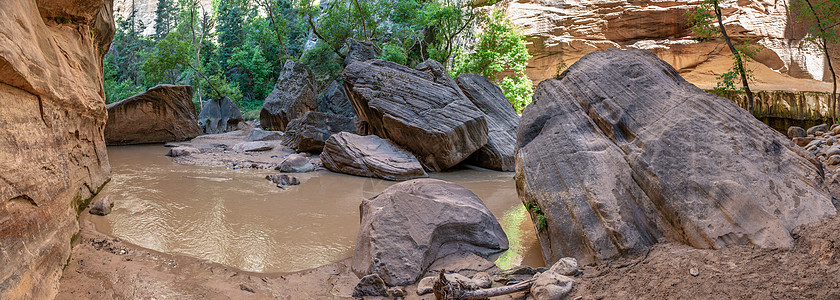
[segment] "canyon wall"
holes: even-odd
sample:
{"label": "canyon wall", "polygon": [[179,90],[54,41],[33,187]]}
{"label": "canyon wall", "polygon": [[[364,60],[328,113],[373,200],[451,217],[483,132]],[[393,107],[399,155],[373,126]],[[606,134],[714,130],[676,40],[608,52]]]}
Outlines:
{"label": "canyon wall", "polygon": [[[135,11],[135,15],[138,20],[142,22],[143,28],[142,34],[146,36],[154,35],[155,31],[155,24],[156,12],[158,0],[114,0],[114,18],[118,20],[120,19],[124,20],[128,19],[132,12]],[[201,7],[206,13],[211,14],[212,8],[212,0],[199,0]]]}
{"label": "canyon wall", "polygon": [[[564,61],[567,67],[589,52],[611,48],[634,48],[650,50],[677,69],[690,82],[703,85],[703,80],[712,80],[731,66],[730,52],[723,41],[698,42],[687,22],[686,13],[697,6],[698,1],[646,0],[520,0],[503,2],[498,5],[504,9],[512,22],[522,29],[527,37],[529,51],[533,56],[526,72],[535,83],[556,75],[558,64]],[[801,41],[808,29],[788,10],[789,0],[749,0],[745,1],[726,1],[722,4],[725,27],[735,41],[749,40],[764,47],[755,59],[759,63],[757,67],[776,71],[757,74],[758,80],[774,81],[766,77],[787,75],[797,78],[827,80],[831,79],[825,57],[816,45]],[[833,50],[836,56],[840,50],[836,46]],[[840,65],[840,60],[831,60],[836,65]]]}
{"label": "canyon wall", "polygon": [[115,30],[112,14],[112,0],[16,0],[3,2],[0,6],[0,117],[0,207],[0,299],[50,299],[57,291],[61,271],[70,254],[71,238],[78,230],[77,211],[83,207],[85,200],[93,196],[109,178],[110,168],[105,147],[103,132],[106,118],[102,58],[108,49]]}

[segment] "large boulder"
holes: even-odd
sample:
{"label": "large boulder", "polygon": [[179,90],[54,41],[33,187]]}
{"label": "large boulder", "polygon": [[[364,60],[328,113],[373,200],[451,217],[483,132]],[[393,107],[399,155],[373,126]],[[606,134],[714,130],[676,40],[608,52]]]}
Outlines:
{"label": "large boulder", "polygon": [[344,90],[344,86],[336,81],[332,81],[324,91],[318,96],[318,111],[340,115],[349,118],[356,118],[356,114],[352,105]]}
{"label": "large boulder", "polygon": [[328,113],[316,112],[307,112],[301,117],[290,122],[286,131],[281,140],[283,144],[299,152],[320,153],[324,146],[325,141],[334,134],[341,132],[347,132],[356,133],[355,121],[345,117]]}
{"label": "large boulder", "polygon": [[529,208],[547,264],[567,256],[575,257],[584,265],[643,250],[658,242],[677,242],[700,248],[719,248],[731,245],[750,245],[772,248],[793,246],[793,239],[789,233],[796,226],[822,220],[836,214],[824,182],[822,166],[813,157],[730,101],[704,92],[687,82],[669,65],[646,50],[612,50],[590,53],[570,67],[560,80],[550,79],[539,84],[532,103],[523,112],[517,137],[516,184],[521,200]]}
{"label": "large boulder", "polygon": [[495,85],[482,75],[470,73],[459,75],[456,80],[460,88],[471,102],[480,110],[485,113],[489,132],[487,144],[474,153],[467,159],[467,163],[486,168],[503,171],[514,171],[515,167],[514,154],[517,128],[520,118],[499,87]]}
{"label": "large boulder", "polygon": [[188,140],[201,134],[201,130],[198,126],[196,112],[192,100],[193,92],[192,87],[180,85],[158,85],[146,91],[120,101],[107,105],[108,121],[105,130],[105,140],[108,145],[121,145],[151,143],[158,143]]}
{"label": "large boulder", "polygon": [[414,156],[396,145],[375,135],[361,136],[347,132],[343,132],[333,135],[327,140],[320,156],[322,164],[331,171],[360,176],[379,178],[390,180],[405,180],[428,176],[422,166]]}
{"label": "large boulder", "polygon": [[434,171],[445,170],[461,162],[487,143],[488,131],[485,115],[461,94],[460,90],[449,85],[435,82],[436,77],[431,74],[413,69],[391,62],[376,59],[368,61],[353,63],[344,69],[344,82],[350,99],[360,120],[364,122],[365,133],[371,133],[392,141],[413,153],[427,169]]}
{"label": "large boulder", "polygon": [[229,97],[225,97],[221,99],[213,99],[205,102],[198,116],[198,122],[199,126],[205,134],[217,134],[237,130],[243,121],[242,113]]}
{"label": "large boulder", "polygon": [[71,237],[78,232],[77,208],[82,208],[110,177],[110,167],[103,133],[107,116],[103,86],[103,56],[108,50],[115,30],[111,1],[94,0],[62,1],[21,0],[1,2],[0,9],[0,106],[0,178],[0,275],[0,299],[52,299],[56,295],[63,266],[67,263],[71,250]]}
{"label": "large boulder", "polygon": [[318,104],[316,100],[317,90],[316,82],[314,76],[308,68],[304,65],[287,59],[282,69],[273,91],[266,99],[260,113],[260,127],[272,130],[286,131],[287,124],[292,120],[301,117],[304,113],[317,110]]}
{"label": "large boulder", "polygon": [[376,273],[390,286],[403,286],[415,283],[435,261],[448,255],[458,253],[473,253],[485,257],[505,251],[508,247],[507,237],[495,217],[475,194],[463,187],[456,184],[434,179],[417,179],[393,185],[373,198],[364,200],[360,206],[361,214],[361,225],[352,262],[352,270],[359,277]]}
{"label": "large boulder", "polygon": [[374,59],[376,56],[376,49],[373,43],[365,41],[359,41],[351,38],[346,41],[348,51],[344,61],[343,62],[345,67],[357,61],[366,61]]}

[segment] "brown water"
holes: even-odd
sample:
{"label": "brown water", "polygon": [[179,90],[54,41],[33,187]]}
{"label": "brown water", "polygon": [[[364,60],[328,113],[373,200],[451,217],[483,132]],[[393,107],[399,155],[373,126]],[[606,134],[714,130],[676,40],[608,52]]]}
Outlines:
{"label": "brown water", "polygon": [[[256,272],[292,272],[316,267],[351,257],[359,227],[359,205],[363,199],[374,196],[396,182],[325,172],[314,172],[296,175],[301,181],[300,185],[281,190],[263,178],[268,174],[277,173],[269,170],[237,170],[174,164],[166,156],[167,148],[159,145],[108,147],[112,170],[112,179],[102,192],[116,201],[113,212],[105,217],[93,217],[101,230],[141,246],[163,252],[184,254]],[[531,221],[516,195],[512,173],[497,172],[478,169],[461,169],[456,171],[433,174],[432,177],[457,183],[475,192],[501,222],[511,242],[511,249],[496,261],[503,269],[520,264],[539,266],[543,264]]]}

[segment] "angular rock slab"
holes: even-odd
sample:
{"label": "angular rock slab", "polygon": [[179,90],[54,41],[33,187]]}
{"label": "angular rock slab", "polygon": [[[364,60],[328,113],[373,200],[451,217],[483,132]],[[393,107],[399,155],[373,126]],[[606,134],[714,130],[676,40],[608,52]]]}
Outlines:
{"label": "angular rock slab", "polygon": [[469,100],[480,110],[485,113],[489,132],[487,144],[474,153],[467,159],[467,163],[490,169],[502,171],[515,171],[514,149],[515,150],[517,128],[520,118],[500,88],[481,75],[471,73],[459,75],[456,79],[457,84]]}
{"label": "angular rock slab", "polygon": [[337,81],[332,81],[324,91],[324,92],[319,95],[318,100],[318,111],[328,113],[339,115],[349,118],[357,118],[353,107],[348,97],[346,96],[343,85],[338,83]]}
{"label": "angular rock slab", "polygon": [[191,86],[168,85],[158,85],[146,91],[120,101],[107,105],[108,119],[105,129],[105,140],[108,145],[121,145],[183,141],[193,138],[201,134],[201,130],[198,126],[196,111],[192,101],[193,91]]}
{"label": "angular rock slab", "polygon": [[317,88],[314,76],[308,68],[304,65],[291,60],[287,60],[284,65],[272,93],[266,98],[260,113],[260,127],[275,131],[285,131],[288,123],[292,120],[301,117],[304,113],[317,110],[318,104],[316,100],[317,92]]}
{"label": "angular rock slab", "polygon": [[229,97],[225,97],[220,100],[214,99],[205,102],[198,116],[198,122],[199,126],[205,134],[217,134],[237,130],[241,122],[243,122],[243,118],[240,110]]}
{"label": "angular rock slab", "polygon": [[792,246],[793,240],[788,232],[796,226],[826,219],[836,213],[825,185],[821,165],[810,155],[730,101],[704,92],[684,80],[671,66],[645,50],[608,50],[593,52],[571,66],[560,80],[548,79],[537,87],[533,103],[524,109],[517,137],[516,170],[517,191],[537,224],[538,236],[547,264],[567,256],[574,257],[584,265],[643,250],[658,242],[666,241],[682,243],[699,248],[719,248],[738,243],[770,248]]}
{"label": "angular rock slab", "polygon": [[371,133],[392,141],[413,153],[428,170],[439,171],[447,169],[459,163],[487,143],[488,131],[485,116],[469,100],[462,96],[460,90],[449,85],[435,82],[435,75],[411,69],[396,63],[375,59],[373,60],[353,63],[344,69],[344,81],[346,89],[360,120],[364,122],[367,133]]}
{"label": "angular rock slab", "polygon": [[327,140],[320,156],[322,164],[331,171],[340,173],[398,181],[424,177],[428,176],[416,157],[394,144],[375,135],[361,136],[346,132],[342,132],[333,135]]}
{"label": "angular rock slab", "polygon": [[361,214],[361,227],[357,240],[351,268],[358,277],[376,273],[390,286],[403,286],[415,283],[437,259],[453,253],[473,253],[485,257],[505,251],[508,247],[508,240],[497,220],[484,204],[474,193],[459,185],[435,179],[417,179],[395,184],[373,198],[364,200],[360,206]]}
{"label": "angular rock slab", "polygon": [[324,142],[334,134],[341,132],[356,132],[355,120],[338,115],[328,113],[316,112],[307,112],[300,118],[294,120],[288,124],[288,127],[281,140],[283,144],[299,152],[320,153],[324,147]]}

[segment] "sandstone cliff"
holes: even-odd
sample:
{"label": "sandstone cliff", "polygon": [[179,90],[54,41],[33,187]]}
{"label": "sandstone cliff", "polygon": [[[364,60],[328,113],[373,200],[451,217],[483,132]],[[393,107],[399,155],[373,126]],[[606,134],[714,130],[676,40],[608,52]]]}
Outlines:
{"label": "sandstone cliff", "polygon": [[[114,0],[114,17],[117,19],[127,20],[134,10],[137,19],[141,22],[144,27],[142,34],[149,37],[155,33],[155,24],[156,12],[158,0]],[[199,0],[202,9],[209,14],[211,13],[212,5],[212,0]]]}
{"label": "sandstone cliff", "polygon": [[0,118],[0,183],[0,299],[49,299],[56,293],[62,267],[69,257],[71,237],[78,231],[76,209],[108,180],[110,171],[103,134],[106,117],[102,57],[109,47],[114,31],[111,0],[17,0],[4,2],[0,6]]}
{"label": "sandstone cliff", "polygon": [[[697,6],[698,1],[649,0],[637,1],[613,0],[522,0],[518,1],[506,1],[500,4],[514,24],[522,28],[529,41],[529,51],[533,57],[526,72],[535,83],[554,76],[562,58],[569,66],[587,53],[608,48],[634,48],[650,50],[677,69],[688,81],[703,86],[713,85],[716,76],[728,69],[731,64],[728,49],[723,41],[697,42],[691,30],[687,25],[685,13]],[[788,1],[761,0],[725,1],[723,6],[725,18],[724,23],[731,36],[737,40],[749,40],[764,46],[751,68],[758,69],[757,80],[772,84],[785,80],[783,74],[798,78],[822,80],[830,80],[825,58],[815,45],[801,41],[806,32],[804,26],[795,20],[788,10]],[[809,89],[825,90],[825,86],[816,86]],[[840,54],[840,49],[835,49],[835,53]]]}

